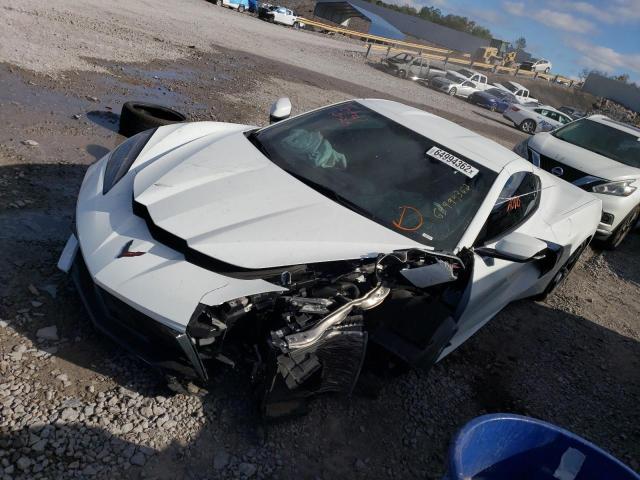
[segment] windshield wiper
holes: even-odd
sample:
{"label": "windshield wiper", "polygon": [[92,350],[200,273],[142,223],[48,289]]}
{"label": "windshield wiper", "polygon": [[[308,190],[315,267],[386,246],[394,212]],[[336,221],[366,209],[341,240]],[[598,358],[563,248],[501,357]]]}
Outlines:
{"label": "windshield wiper", "polygon": [[330,198],[342,205],[370,219],[375,217],[367,210],[341,195],[331,188],[307,178],[288,169],[284,169],[284,171],[308,186]]}
{"label": "windshield wiper", "polygon": [[255,134],[259,131],[257,129],[252,131],[245,137],[263,154],[263,155],[269,159],[271,159],[271,157],[268,151],[264,145],[257,139],[257,135]]}

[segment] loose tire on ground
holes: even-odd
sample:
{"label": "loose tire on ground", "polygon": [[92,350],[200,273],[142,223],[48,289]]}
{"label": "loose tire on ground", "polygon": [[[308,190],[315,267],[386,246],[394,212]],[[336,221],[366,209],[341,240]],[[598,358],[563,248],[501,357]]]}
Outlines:
{"label": "loose tire on ground", "polygon": [[119,133],[125,136],[129,137],[145,130],[175,123],[186,121],[186,116],[179,112],[161,105],[141,102],[126,102],[123,106],[121,111],[119,129]]}

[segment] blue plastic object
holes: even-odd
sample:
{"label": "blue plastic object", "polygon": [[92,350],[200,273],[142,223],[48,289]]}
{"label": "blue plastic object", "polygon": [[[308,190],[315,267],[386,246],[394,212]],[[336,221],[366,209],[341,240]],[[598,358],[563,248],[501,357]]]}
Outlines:
{"label": "blue plastic object", "polygon": [[448,471],[443,480],[627,480],[640,480],[640,476],[615,458],[593,444],[574,434],[551,424],[527,417],[510,414],[492,414],[476,418],[464,426],[454,439],[449,455]]}

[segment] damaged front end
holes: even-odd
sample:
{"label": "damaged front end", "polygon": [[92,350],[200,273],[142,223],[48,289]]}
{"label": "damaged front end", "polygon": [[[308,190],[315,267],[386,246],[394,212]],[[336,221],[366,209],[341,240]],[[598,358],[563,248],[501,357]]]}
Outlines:
{"label": "damaged front end", "polygon": [[324,392],[352,393],[360,374],[370,342],[382,347],[396,359],[411,365],[429,367],[434,363],[453,335],[467,292],[472,269],[473,255],[465,249],[458,256],[412,249],[365,259],[298,266],[264,279],[282,286],[282,291],[238,298],[217,306],[200,305],[189,322],[186,332],[204,365],[246,363],[247,357],[252,359],[252,377],[259,386],[263,413],[268,417],[277,417],[303,411],[306,398]]}

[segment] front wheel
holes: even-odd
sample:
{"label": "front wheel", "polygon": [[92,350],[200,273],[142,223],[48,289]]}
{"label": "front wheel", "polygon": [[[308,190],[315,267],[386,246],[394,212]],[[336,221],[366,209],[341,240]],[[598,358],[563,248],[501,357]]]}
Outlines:
{"label": "front wheel", "polygon": [[490,111],[493,112],[495,112],[497,107],[495,105],[491,105],[490,107]]}
{"label": "front wheel", "polygon": [[300,29],[300,25],[299,22],[294,22],[293,27],[293,28],[297,30]]}
{"label": "front wheel", "polygon": [[616,249],[622,242],[635,225],[640,215],[640,205],[638,205],[626,216],[610,236],[603,242],[603,246],[605,249],[612,250]]}
{"label": "front wheel", "polygon": [[530,119],[525,119],[520,125],[520,129],[524,132],[529,134],[533,134],[534,133],[536,129],[536,122]]}
{"label": "front wheel", "polygon": [[550,72],[550,68],[548,66],[544,71],[545,74],[548,74]]}
{"label": "front wheel", "polygon": [[242,5],[241,4],[238,8],[238,12],[241,13],[243,13],[245,9],[246,8]]}
{"label": "front wheel", "polygon": [[457,89],[454,87],[449,90],[449,95],[451,96],[455,96],[457,92]]}

